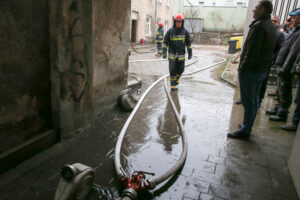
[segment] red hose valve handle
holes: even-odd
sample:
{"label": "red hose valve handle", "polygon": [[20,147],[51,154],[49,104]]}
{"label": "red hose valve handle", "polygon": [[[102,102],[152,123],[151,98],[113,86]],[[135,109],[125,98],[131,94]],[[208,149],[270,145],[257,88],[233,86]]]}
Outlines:
{"label": "red hose valve handle", "polygon": [[145,172],[138,171],[134,171],[132,175],[130,179],[129,179],[125,177],[121,178],[121,181],[124,188],[130,188],[136,191],[137,193],[142,192],[146,192],[150,189],[150,185],[148,181],[147,182],[146,177],[144,173]]}

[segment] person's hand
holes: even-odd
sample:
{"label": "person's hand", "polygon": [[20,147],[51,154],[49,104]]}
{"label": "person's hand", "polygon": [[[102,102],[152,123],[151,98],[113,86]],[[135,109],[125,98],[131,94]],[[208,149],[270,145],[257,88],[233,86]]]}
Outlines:
{"label": "person's hand", "polygon": [[189,54],[188,56],[188,60],[190,60],[192,58],[192,54]]}
{"label": "person's hand", "polygon": [[278,76],[281,76],[286,74],[284,70],[279,66],[276,66],[276,71]]}
{"label": "person's hand", "polygon": [[167,55],[165,54],[163,54],[163,58],[166,59],[167,57]]}

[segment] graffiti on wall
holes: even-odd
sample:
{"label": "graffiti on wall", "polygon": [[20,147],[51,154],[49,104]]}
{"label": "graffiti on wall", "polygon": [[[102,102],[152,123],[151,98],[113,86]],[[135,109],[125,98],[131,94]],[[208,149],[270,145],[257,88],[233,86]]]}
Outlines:
{"label": "graffiti on wall", "polygon": [[68,44],[67,53],[69,57],[67,67],[68,69],[66,73],[67,77],[64,81],[64,90],[63,95],[66,100],[70,101],[74,104],[75,108],[79,109],[83,103],[83,98],[86,92],[87,82],[87,65],[85,57],[85,53],[84,34],[82,18],[80,11],[80,5],[77,0],[70,0],[69,3],[67,26],[68,28],[68,34],[67,38]]}

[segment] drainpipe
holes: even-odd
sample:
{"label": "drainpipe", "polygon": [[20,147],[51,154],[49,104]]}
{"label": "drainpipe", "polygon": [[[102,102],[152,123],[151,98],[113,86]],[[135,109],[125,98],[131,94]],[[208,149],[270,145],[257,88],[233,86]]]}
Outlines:
{"label": "drainpipe", "polygon": [[[155,30],[154,30],[156,34],[157,26],[157,12],[158,4],[158,0],[155,0]],[[156,35],[155,34],[155,36],[156,36]]]}

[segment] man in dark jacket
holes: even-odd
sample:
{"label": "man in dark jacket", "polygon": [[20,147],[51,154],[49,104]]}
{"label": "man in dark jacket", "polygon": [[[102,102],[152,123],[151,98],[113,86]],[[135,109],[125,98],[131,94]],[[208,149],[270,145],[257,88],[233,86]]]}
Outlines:
{"label": "man in dark jacket", "polygon": [[292,122],[288,124],[284,125],[281,127],[283,130],[292,131],[294,132],[297,131],[298,126],[300,118],[300,51],[297,56],[297,58],[294,64],[292,71],[293,75],[294,73],[296,77],[296,88],[297,86],[295,97],[295,101],[296,107],[293,115]]}
{"label": "man in dark jacket", "polygon": [[192,50],[190,37],[189,33],[184,27],[184,16],[180,13],[179,13],[175,15],[174,20],[174,26],[170,29],[167,32],[164,39],[163,50],[163,58],[167,58],[167,48],[168,50],[169,67],[171,87],[171,91],[176,91],[178,87],[175,87],[179,84],[179,80],[181,76],[184,71],[185,61],[185,48],[187,48],[188,54],[188,59],[192,59]]}
{"label": "man in dark jacket", "polygon": [[159,27],[156,34],[157,51],[156,57],[157,56],[159,56],[159,58],[162,54],[163,53],[162,48],[163,39],[164,33],[163,24],[164,23],[160,22],[158,24]]}
{"label": "man in dark jacket", "polygon": [[[272,64],[273,66],[275,62],[278,54],[281,48],[282,44],[284,40],[284,35],[281,31],[277,30],[276,33],[276,42],[274,50],[272,57]],[[268,81],[269,73],[271,69],[271,65],[270,68],[268,70],[267,75],[262,85],[261,91],[260,94],[260,103],[261,103],[264,97],[267,86]],[[275,16],[272,16],[272,22],[276,28],[276,30],[279,23],[279,17]],[[266,113],[268,114],[272,114],[269,112],[275,111],[276,107],[274,110],[268,111],[267,109]],[[277,89],[276,94],[276,95],[279,100],[279,94]],[[276,110],[275,115],[277,112]]]}
{"label": "man in dark jacket", "polygon": [[300,50],[300,9],[296,9],[296,10],[288,14],[291,16],[294,27],[285,41],[277,57],[275,64],[277,68],[277,73],[280,78],[280,86],[279,88],[280,102],[278,111],[276,115],[270,117],[270,120],[275,121],[287,121],[289,107],[291,106],[292,100],[292,82],[293,76],[290,72],[297,57],[297,55]]}
{"label": "man in dark jacket", "polygon": [[232,133],[228,133],[228,137],[239,139],[244,138],[249,138],[259,105],[259,96],[262,84],[267,74],[267,72],[272,62],[272,57],[276,41],[276,29],[271,20],[271,15],[273,8],[272,3],[267,0],[261,0],[253,11],[253,16],[254,20],[250,26],[250,29],[244,44],[241,56],[239,68],[238,69],[238,73],[240,85],[240,89],[242,104],[244,108],[244,116],[243,123],[238,131]]}

